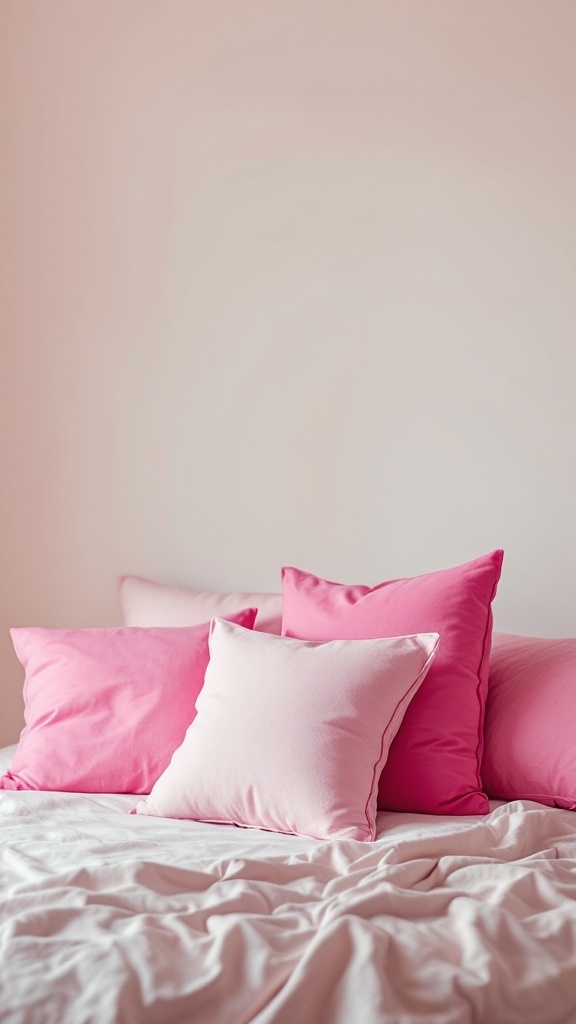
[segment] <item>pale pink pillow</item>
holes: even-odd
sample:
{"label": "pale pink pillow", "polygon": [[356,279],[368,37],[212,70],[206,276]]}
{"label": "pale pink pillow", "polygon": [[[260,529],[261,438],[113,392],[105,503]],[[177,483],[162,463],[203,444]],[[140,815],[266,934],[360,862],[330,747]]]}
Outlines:
{"label": "pale pink pillow", "polygon": [[120,576],[119,589],[124,626],[191,626],[209,621],[213,617],[227,618],[244,608],[254,607],[258,610],[254,629],[260,631],[281,634],[282,594],[250,592],[222,592],[193,590],[170,586],[136,576]]}
{"label": "pale pink pillow", "polygon": [[545,639],[495,633],[490,665],[490,676],[486,711],[484,756],[482,766],[482,777],[486,790],[491,796],[508,800],[527,799],[572,810],[576,810],[576,639]]}
{"label": "pale pink pillow", "polygon": [[488,800],[481,788],[480,774],[484,713],[492,628],[491,606],[500,576],[503,552],[498,550],[463,565],[417,577],[385,581],[376,587],[339,585],[290,567],[283,570],[283,632],[289,636],[318,640],[351,639],[433,631],[441,635],[440,649],[424,685],[410,704],[380,780],[378,807],[382,809],[439,814],[480,814],[488,812]]}
{"label": "pale pink pillow", "polygon": [[375,834],[376,799],[379,773],[408,704],[421,683],[434,656],[438,642],[437,633],[367,641],[339,641],[323,644],[261,634],[216,618],[210,636],[210,661],[197,706],[197,715],[170,764],[153,789],[148,800],[137,804],[137,813],[242,825],[321,838],[373,839]]}
{"label": "pale pink pillow", "polygon": [[[169,762],[194,717],[196,699],[201,689],[209,656],[208,641],[209,623],[190,628],[123,628],[70,630],[64,629],[23,628],[11,630],[15,650],[26,671],[24,691],[25,724],[11,770],[0,778],[1,789],[36,789],[83,792],[114,792],[148,793]],[[235,616],[235,620],[250,628],[257,613],[252,608]]]}

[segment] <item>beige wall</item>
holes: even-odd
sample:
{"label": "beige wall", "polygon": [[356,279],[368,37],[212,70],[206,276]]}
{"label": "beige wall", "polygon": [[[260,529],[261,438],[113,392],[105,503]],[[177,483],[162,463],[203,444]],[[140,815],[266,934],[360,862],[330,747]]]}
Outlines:
{"label": "beige wall", "polygon": [[576,5],[572,0],[244,0],[2,0],[0,5],[1,303],[0,742],[17,737],[21,715],[21,675],[6,638],[8,624],[104,624],[118,620],[114,578],[122,571],[217,587],[277,589],[279,565],[287,561],[339,580],[372,582],[458,563],[499,544],[508,552],[496,616],[499,627],[527,632],[576,635],[575,463]]}

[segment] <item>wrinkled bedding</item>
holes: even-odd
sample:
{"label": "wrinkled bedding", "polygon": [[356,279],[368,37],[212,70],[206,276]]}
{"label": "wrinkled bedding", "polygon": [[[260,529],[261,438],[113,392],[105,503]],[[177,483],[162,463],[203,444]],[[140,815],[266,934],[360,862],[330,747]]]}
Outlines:
{"label": "wrinkled bedding", "polygon": [[0,791],[0,1020],[12,1024],[140,1024],[172,1022],[211,1024],[374,1024],[385,1022],[524,1024],[576,1023],[576,814],[527,802],[496,804],[487,817],[439,818],[421,815],[379,814],[377,842],[320,841],[239,828],[129,816],[133,797]]}

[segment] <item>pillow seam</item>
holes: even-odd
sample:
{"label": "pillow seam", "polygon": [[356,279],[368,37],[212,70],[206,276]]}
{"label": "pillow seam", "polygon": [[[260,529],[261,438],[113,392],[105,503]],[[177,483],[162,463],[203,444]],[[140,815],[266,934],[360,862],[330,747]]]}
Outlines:
{"label": "pillow seam", "polygon": [[492,603],[496,595],[501,573],[504,552],[500,552],[497,577],[494,582],[487,609],[487,616],[483,639],[481,656],[477,672],[476,696],[479,708],[479,718],[477,730],[477,740],[475,756],[476,764],[477,791],[485,798],[487,812],[489,809],[488,796],[484,788],[481,773],[481,764],[483,755],[486,702],[488,690],[489,670],[489,659],[487,667],[488,677],[485,684],[486,693],[482,701],[481,696],[482,683],[481,672],[486,656],[486,649],[490,623],[493,623],[492,608]]}
{"label": "pillow seam", "polygon": [[[380,775],[376,775],[378,767],[382,759],[385,737],[402,702],[408,697],[421,681],[423,674],[429,669],[438,648],[439,641],[437,641],[432,651],[428,656],[413,682],[399,699],[383,731],[381,741],[380,754],[373,768],[372,780],[365,806],[365,814],[366,820],[371,831],[371,839],[374,840],[376,832],[376,820],[378,812],[378,793],[380,776],[385,766],[387,759],[380,765]],[[368,812],[370,801],[376,791],[376,809],[373,822],[371,824]]]}

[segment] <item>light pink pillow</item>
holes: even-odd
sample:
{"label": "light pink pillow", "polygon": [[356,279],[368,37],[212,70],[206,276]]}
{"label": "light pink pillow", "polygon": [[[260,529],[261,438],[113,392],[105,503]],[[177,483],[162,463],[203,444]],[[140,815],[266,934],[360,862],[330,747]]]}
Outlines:
{"label": "light pink pillow", "polygon": [[482,776],[486,790],[491,796],[508,800],[527,799],[572,810],[576,810],[576,639],[545,639],[495,633],[492,651],[485,726],[485,741]]}
{"label": "light pink pillow", "polygon": [[[190,628],[122,628],[73,630],[61,629],[23,628],[11,630],[15,650],[26,671],[24,693],[26,721],[11,770],[0,778],[1,789],[35,789],[82,792],[114,792],[148,793],[169,762],[195,715],[195,702],[202,686],[209,655],[208,642],[209,623]],[[254,622],[255,610],[251,608],[234,617],[247,628]]]}
{"label": "light pink pillow", "polygon": [[119,590],[124,626],[189,626],[203,623],[216,616],[227,618],[244,608],[253,607],[257,609],[255,628],[259,631],[281,634],[282,594],[249,592],[226,593],[222,592],[193,590],[173,587],[136,576],[127,575],[119,578]]}
{"label": "light pink pillow", "polygon": [[379,773],[406,708],[423,679],[434,656],[438,642],[437,633],[367,641],[344,641],[322,644],[261,634],[216,618],[210,636],[210,659],[205,682],[197,703],[197,715],[170,764],[153,789],[148,800],[137,804],[137,813],[242,825],[321,838],[374,839],[375,833],[376,799]]}
{"label": "light pink pillow", "polygon": [[409,706],[380,780],[378,806],[382,809],[439,814],[480,814],[488,812],[488,801],[480,782],[484,712],[492,627],[491,605],[500,575],[503,553],[501,549],[457,567],[417,577],[387,581],[375,587],[338,585],[291,567],[283,569],[283,632],[288,636],[321,640],[387,636],[419,632],[439,632],[441,639],[439,651],[425,683]]}

